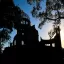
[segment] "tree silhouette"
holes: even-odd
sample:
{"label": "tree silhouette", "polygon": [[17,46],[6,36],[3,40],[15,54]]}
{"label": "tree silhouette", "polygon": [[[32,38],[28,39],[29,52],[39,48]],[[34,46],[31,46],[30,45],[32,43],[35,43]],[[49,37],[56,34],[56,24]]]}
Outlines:
{"label": "tree silhouette", "polygon": [[[4,43],[11,38],[9,34],[13,31],[13,27],[14,28],[17,30],[19,27],[19,23],[21,22],[22,18],[27,17],[29,19],[28,15],[22,10],[17,6],[14,5],[13,0],[8,1],[10,0],[8,0],[4,1],[6,0],[1,0],[0,3],[0,11],[1,9],[0,14],[0,29],[2,29],[0,32],[0,52],[1,50],[1,44]],[[3,6],[4,5],[6,6]]]}
{"label": "tree silhouette", "polygon": [[[64,10],[63,12],[64,8],[64,1],[62,0],[46,0],[46,6],[45,11],[40,12],[40,8],[38,11],[37,7],[38,7],[36,4],[39,3],[39,7],[41,7],[42,9],[42,6],[40,6],[42,0],[34,0],[36,1],[31,0],[27,0],[27,2],[30,2],[28,4],[32,5],[33,3],[36,5],[33,5],[32,14],[33,17],[35,17],[39,18],[41,21],[40,25],[39,23],[39,28],[43,28],[42,27],[46,22],[50,22],[53,21],[53,28],[55,25],[55,28],[59,26],[60,26],[61,22],[61,19],[64,19]],[[37,3],[34,3],[35,1]],[[51,34],[50,38],[52,36]],[[34,15],[35,15],[36,16],[34,16]],[[54,31],[55,31],[55,30],[54,29]],[[49,34],[50,36],[50,33]]]}
{"label": "tree silhouette", "polygon": [[34,6],[33,7],[33,8],[31,12],[32,16],[35,17],[38,15],[38,11],[42,9],[42,6],[41,8],[40,4],[42,0],[27,0],[27,3]]}
{"label": "tree silhouette", "polygon": [[[11,38],[10,35],[10,34],[13,30],[14,27],[16,29],[17,24],[21,21],[21,9],[17,6],[14,5],[13,0],[8,1],[10,0],[8,0],[4,1],[6,0],[1,0],[0,3],[0,11],[1,9],[0,14],[0,30],[1,28],[0,33],[0,54],[1,52],[1,48],[2,48],[1,44],[3,44]],[[3,6],[4,5],[6,6]]]}
{"label": "tree silhouette", "polygon": [[0,54],[4,45],[4,43],[5,43],[10,40],[11,36],[9,35],[10,33],[11,32],[7,29],[4,28],[0,30]]}

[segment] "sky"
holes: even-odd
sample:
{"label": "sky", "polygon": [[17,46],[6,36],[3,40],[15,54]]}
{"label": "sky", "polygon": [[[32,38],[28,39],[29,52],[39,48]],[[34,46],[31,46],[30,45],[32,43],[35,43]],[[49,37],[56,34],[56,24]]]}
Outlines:
{"label": "sky", "polygon": [[[40,22],[38,19],[32,17],[31,12],[30,14],[32,7],[32,5],[31,7],[28,3],[27,5],[27,0],[14,0],[14,3],[15,5],[20,7],[20,9],[22,9],[27,15],[28,13],[28,15],[30,18],[31,24],[34,25],[36,26],[34,27],[38,30],[39,36],[39,41],[41,36],[41,38],[47,40],[45,39],[49,39],[48,33],[52,28],[52,22],[48,23],[45,24],[42,28],[43,29],[39,29],[38,26]],[[61,40],[62,44],[61,42],[63,49],[64,47],[64,27],[63,29],[64,23],[63,22],[64,20],[62,18],[61,22],[62,20],[61,25],[61,34],[62,32],[61,36]],[[16,30],[14,28],[14,30],[11,34],[11,39],[13,42],[13,39],[16,34]],[[45,0],[41,3],[42,9],[43,10],[45,10],[46,6],[45,5],[46,0]],[[6,45],[7,47],[7,44]]]}

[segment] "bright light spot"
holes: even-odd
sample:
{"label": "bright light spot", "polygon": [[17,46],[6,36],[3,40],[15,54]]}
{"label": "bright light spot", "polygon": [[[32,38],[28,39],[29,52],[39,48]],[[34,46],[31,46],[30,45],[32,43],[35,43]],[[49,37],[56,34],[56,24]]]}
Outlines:
{"label": "bright light spot", "polygon": [[55,47],[55,43],[52,43],[52,47]]}
{"label": "bright light spot", "polygon": [[61,28],[60,34],[61,38],[61,44],[63,49],[64,47],[64,18],[63,20],[62,18],[61,23],[60,29]]}
{"label": "bright light spot", "polygon": [[61,43],[63,49],[64,47],[64,31],[62,29],[60,33],[61,33]]}
{"label": "bright light spot", "polygon": [[24,45],[24,41],[22,41],[22,45]]}
{"label": "bright light spot", "polygon": [[50,44],[45,44],[45,46],[50,46]]}

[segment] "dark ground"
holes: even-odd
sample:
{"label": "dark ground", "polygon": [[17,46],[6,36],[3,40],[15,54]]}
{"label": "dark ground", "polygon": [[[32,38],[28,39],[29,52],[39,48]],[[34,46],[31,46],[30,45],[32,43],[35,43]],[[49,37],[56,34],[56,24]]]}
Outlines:
{"label": "dark ground", "polygon": [[[49,64],[47,63],[52,64],[59,64],[57,63],[62,64],[63,64],[64,63],[64,60],[62,60],[63,54],[62,56],[62,52],[59,51],[61,50],[57,50],[53,48],[47,47],[43,47],[40,45],[26,45],[28,46],[25,45],[23,46],[18,46],[20,47],[13,46],[15,47],[6,48],[1,56],[2,56],[2,60],[1,58],[2,62],[2,64],[18,64],[31,63],[29,64],[34,63],[36,63],[41,64],[39,63],[47,64],[45,63]],[[62,62],[63,62],[63,63],[62,63]]]}

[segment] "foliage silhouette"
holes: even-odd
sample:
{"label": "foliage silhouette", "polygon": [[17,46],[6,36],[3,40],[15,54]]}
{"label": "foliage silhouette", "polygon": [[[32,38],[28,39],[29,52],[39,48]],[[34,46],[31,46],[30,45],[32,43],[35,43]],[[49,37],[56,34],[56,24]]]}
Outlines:
{"label": "foliage silhouette", "polygon": [[[61,19],[64,19],[64,10],[63,12],[64,8],[64,1],[62,0],[46,0],[46,4],[45,2],[46,6],[45,11],[44,11],[41,9],[37,10],[37,8],[38,6],[36,5],[39,1],[39,6],[41,8],[42,8],[41,4],[42,0],[34,0],[36,1],[30,0],[28,0],[26,1],[30,3],[27,3],[31,5],[34,4],[33,7],[32,12],[32,16],[35,17],[39,18],[40,22],[41,21],[38,27],[41,29],[43,25],[47,22],[49,22],[53,21],[53,30],[52,31],[50,30],[51,31],[47,34],[50,36],[51,39],[52,37],[55,33],[56,28],[59,26],[60,26],[61,22]],[[44,2],[44,1],[43,0],[43,2]],[[35,4],[35,2],[36,2],[36,3]]]}
{"label": "foliage silhouette", "polygon": [[[10,34],[13,30],[13,28],[17,29],[18,25],[21,20],[22,17],[25,16],[25,13],[22,11],[24,10],[22,10],[17,6],[14,5],[13,0],[8,1],[10,0],[8,0],[4,1],[6,0],[1,0],[0,3],[0,11],[1,9],[0,14],[0,29],[4,29],[0,31],[0,44],[5,42],[9,40],[11,38],[10,35]],[[1,49],[1,44],[0,47]],[[26,16],[26,17],[27,17],[28,16]]]}
{"label": "foliage silhouette", "polygon": [[[0,40],[0,44],[1,43],[6,41],[10,39],[11,38],[9,34],[10,33],[13,31],[13,28],[17,29],[15,30],[19,29],[19,25],[23,17],[24,19],[24,17],[30,19],[26,13],[17,6],[14,5],[13,0],[8,1],[10,0],[8,0],[4,1],[6,0],[1,0],[0,3],[0,11],[1,9],[0,14],[0,29],[4,29],[1,31],[0,32],[0,38],[1,40],[2,37],[2,41]],[[1,46],[0,45],[0,47],[1,47]]]}
{"label": "foliage silhouette", "polygon": [[5,43],[10,40],[11,36],[10,37],[10,33],[8,29],[3,28],[3,29],[0,30],[0,51],[2,51],[2,49]]}
{"label": "foliage silhouette", "polygon": [[[60,24],[60,22],[59,19],[61,19],[64,18],[63,10],[64,6],[62,2],[63,2],[63,0],[54,0],[54,1],[53,0],[46,0],[46,8],[45,11],[40,12],[40,9],[38,11],[37,8],[38,6],[35,4],[39,2],[39,6],[42,8],[42,6],[40,6],[42,0],[35,0],[33,1],[33,0],[27,0],[27,2],[29,2],[29,4],[32,3],[31,6],[34,3],[35,5],[33,5],[34,7],[33,7],[32,15],[35,15],[35,17],[37,17],[40,18],[41,22],[39,25],[40,28],[42,25],[44,25],[45,22],[53,20],[54,21],[54,23]],[[36,12],[37,14],[35,15]],[[60,10],[62,10],[61,12]],[[55,13],[53,14],[53,12]],[[36,3],[33,2],[36,2]],[[43,1],[44,2],[44,1]],[[36,11],[37,10],[37,11]]]}

